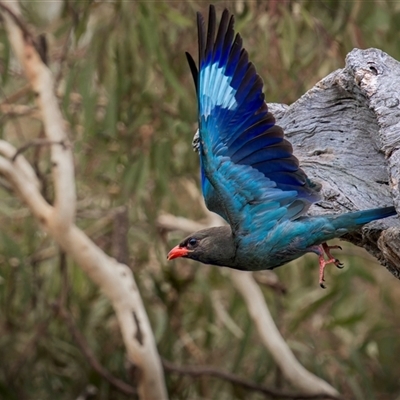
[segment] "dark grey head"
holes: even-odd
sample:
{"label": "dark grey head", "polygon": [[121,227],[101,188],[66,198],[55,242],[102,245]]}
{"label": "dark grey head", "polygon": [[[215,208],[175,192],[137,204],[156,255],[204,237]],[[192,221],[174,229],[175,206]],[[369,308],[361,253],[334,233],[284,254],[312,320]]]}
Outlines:
{"label": "dark grey head", "polygon": [[187,237],[178,245],[169,252],[167,258],[170,260],[180,257],[188,258],[207,264],[223,266],[231,266],[234,261],[235,255],[235,247],[232,235],[231,229],[228,225],[221,227],[217,227],[201,230]]}

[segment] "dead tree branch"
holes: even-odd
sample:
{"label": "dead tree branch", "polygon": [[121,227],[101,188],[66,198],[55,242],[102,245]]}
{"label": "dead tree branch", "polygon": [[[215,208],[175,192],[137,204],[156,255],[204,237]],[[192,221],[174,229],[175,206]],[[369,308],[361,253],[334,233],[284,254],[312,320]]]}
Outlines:
{"label": "dead tree branch", "polygon": [[[269,109],[275,114],[278,123],[284,130],[286,135],[291,142],[303,168],[312,179],[322,184],[323,201],[317,204],[309,211],[313,214],[342,212],[393,205],[400,211],[400,95],[400,63],[379,49],[354,50],[346,56],[346,67],[330,74],[289,107],[281,105],[271,104]],[[360,231],[346,236],[345,239],[365,248],[374,256],[396,277],[400,279],[400,221],[396,216],[369,224]]]}

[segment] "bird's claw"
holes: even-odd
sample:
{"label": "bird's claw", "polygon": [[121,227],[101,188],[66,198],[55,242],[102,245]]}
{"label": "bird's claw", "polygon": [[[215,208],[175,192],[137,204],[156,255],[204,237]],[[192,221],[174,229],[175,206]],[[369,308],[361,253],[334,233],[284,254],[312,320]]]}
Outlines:
{"label": "bird's claw", "polygon": [[340,260],[339,259],[335,259],[334,263],[338,269],[342,269],[344,268],[344,264],[340,262]]}
{"label": "bird's claw", "polygon": [[[324,283],[325,279],[324,278],[324,272],[326,265],[333,263],[337,268],[341,269],[345,266],[336,258],[334,258],[330,252],[331,249],[338,249],[342,250],[341,246],[336,245],[332,246],[328,246],[328,244],[327,243],[323,243],[320,247],[317,248],[317,253],[319,256],[319,269],[320,267],[319,276],[319,284],[321,288],[325,289],[326,287]],[[328,258],[328,260],[324,260],[324,252]]]}

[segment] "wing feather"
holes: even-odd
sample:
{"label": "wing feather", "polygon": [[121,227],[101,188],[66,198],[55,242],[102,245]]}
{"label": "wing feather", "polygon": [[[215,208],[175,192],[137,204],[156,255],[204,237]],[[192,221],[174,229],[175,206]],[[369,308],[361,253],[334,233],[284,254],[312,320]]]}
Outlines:
{"label": "wing feather", "polygon": [[264,231],[283,219],[296,218],[307,210],[310,204],[319,198],[316,187],[308,180],[297,159],[293,154],[292,146],[284,137],[283,130],[277,125],[264,100],[263,83],[254,66],[249,60],[247,51],[243,48],[241,35],[234,33],[234,17],[224,9],[218,29],[215,10],[211,4],[209,14],[207,32],[202,14],[197,14],[199,57],[199,68],[198,72],[191,56],[187,54],[189,64],[196,86],[199,114],[199,134],[202,187],[204,197],[208,208],[224,217],[230,224],[233,230],[248,231],[262,225]]}

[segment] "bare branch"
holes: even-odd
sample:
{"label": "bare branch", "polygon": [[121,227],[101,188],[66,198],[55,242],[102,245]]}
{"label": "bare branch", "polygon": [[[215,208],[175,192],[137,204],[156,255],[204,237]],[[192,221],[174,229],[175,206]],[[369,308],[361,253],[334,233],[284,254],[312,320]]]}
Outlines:
{"label": "bare branch", "polygon": [[137,394],[137,390],[135,388],[121,380],[113,376],[107,369],[102,366],[93,353],[88,343],[83,335],[79,330],[74,321],[71,314],[64,308],[58,310],[59,315],[63,318],[67,325],[71,334],[75,341],[78,345],[85,357],[93,369],[113,386],[118,390],[127,395],[133,395]]}
{"label": "bare branch", "polygon": [[52,214],[52,208],[43,198],[39,190],[40,184],[32,168],[23,156],[18,157],[14,162],[10,161],[16,152],[16,149],[12,145],[0,139],[0,154],[4,156],[0,158],[0,172],[7,178],[19,195],[27,204],[41,225],[45,224]]}
{"label": "bare branch", "polygon": [[55,78],[55,90],[57,90],[57,88],[62,78],[63,68],[63,66],[67,58],[68,52],[68,51],[70,47],[71,38],[72,38],[75,26],[72,24],[69,28],[69,29],[67,33],[66,38],[63,44],[60,57],[59,59],[58,66],[59,69],[57,74]]}
{"label": "bare branch", "polygon": [[9,4],[7,5],[3,3],[5,2],[0,2],[0,7],[6,14],[6,15],[12,19],[14,23],[19,29],[24,36],[32,41],[34,41],[34,37],[20,17],[20,13],[18,5],[8,2]]}
{"label": "bare branch", "polygon": [[332,396],[338,396],[338,392],[323,380],[306,370],[297,360],[285,341],[280,334],[274,322],[267,306],[263,295],[259,287],[254,280],[251,273],[234,270],[230,270],[231,278],[236,288],[241,294],[245,301],[250,314],[256,326],[261,339],[265,346],[270,352],[285,377],[296,387],[309,394],[327,393]]}
{"label": "bare branch", "polygon": [[160,215],[157,219],[157,223],[158,227],[167,231],[175,230],[179,230],[191,233],[204,228],[204,224],[199,223],[195,221],[165,213]]}
{"label": "bare branch", "polygon": [[[38,105],[41,112],[45,130],[48,139],[55,142],[64,142],[68,148],[69,141],[62,115],[58,105],[58,100],[54,93],[54,80],[50,69],[44,64],[35,44],[33,37],[29,32],[21,18],[17,2],[8,3],[0,2],[1,8],[6,11],[4,14],[5,24],[9,39],[16,55],[24,69],[30,83],[37,98]],[[53,168],[53,176],[55,191],[55,206],[51,213],[55,215],[50,219],[52,223],[58,225],[60,229],[67,229],[74,220],[75,216],[75,205],[76,201],[73,158],[71,150],[60,146],[51,146],[51,160]]]}
{"label": "bare branch", "polygon": [[23,116],[30,115],[31,117],[38,118],[40,117],[37,111],[37,109],[38,108],[29,106],[16,104],[4,104],[0,105],[0,111],[8,117],[13,116]]}
{"label": "bare branch", "polygon": [[188,366],[190,365],[179,366],[163,359],[163,365],[166,371],[177,373],[183,375],[188,375],[194,377],[209,376],[225,380],[235,385],[239,385],[248,390],[258,392],[270,397],[284,399],[302,400],[323,399],[333,399],[337,400],[342,398],[340,396],[330,395],[325,393],[307,394],[286,392],[272,389],[266,387],[255,383],[249,380],[243,378],[235,374],[209,366]]}
{"label": "bare branch", "polygon": [[1,102],[0,103],[0,107],[2,107],[5,105],[10,105],[14,103],[20,99],[21,98],[27,95],[31,92],[31,88],[29,84],[27,84],[17,90],[13,93],[8,95],[4,95],[5,99]]}
{"label": "bare branch", "polygon": [[129,227],[129,220],[128,211],[127,207],[118,207],[113,214],[112,246],[111,255],[118,261],[129,265],[129,255],[128,238],[127,238]]}
{"label": "bare branch", "polygon": [[59,145],[64,146],[64,142],[57,142],[45,139],[35,139],[31,141],[20,147],[16,152],[12,158],[13,163],[17,157],[21,154],[27,150],[32,147],[37,147],[55,145]]}
{"label": "bare branch", "polygon": [[230,316],[226,309],[222,303],[221,298],[221,292],[218,290],[213,290],[211,293],[211,301],[217,317],[226,328],[235,336],[239,339],[242,339],[244,336],[244,332],[235,322]]}

